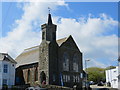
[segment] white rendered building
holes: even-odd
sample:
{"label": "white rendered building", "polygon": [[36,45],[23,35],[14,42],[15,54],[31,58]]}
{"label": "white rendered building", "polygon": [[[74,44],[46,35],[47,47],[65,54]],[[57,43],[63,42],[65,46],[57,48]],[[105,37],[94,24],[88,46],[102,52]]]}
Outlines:
{"label": "white rendered building", "polygon": [[118,88],[118,65],[116,68],[108,70],[106,70],[106,81],[107,83],[110,82],[112,88]]}
{"label": "white rendered building", "polygon": [[15,69],[16,61],[11,58],[8,54],[4,53],[0,53],[0,89],[4,86],[2,85],[7,85],[9,87],[13,85],[14,85],[15,81]]}
{"label": "white rendered building", "polygon": [[120,90],[120,58],[119,56],[118,63],[118,89]]}

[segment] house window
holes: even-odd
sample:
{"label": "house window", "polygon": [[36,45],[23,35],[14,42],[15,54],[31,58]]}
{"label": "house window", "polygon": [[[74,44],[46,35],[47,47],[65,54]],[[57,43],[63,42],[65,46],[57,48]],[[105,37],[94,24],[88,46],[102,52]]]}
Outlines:
{"label": "house window", "polygon": [[28,78],[27,76],[27,81],[30,82],[30,70],[28,70],[28,76],[27,74]]}
{"label": "house window", "polygon": [[69,71],[69,57],[67,53],[64,53],[63,56],[63,71]]}
{"label": "house window", "polygon": [[35,81],[38,81],[38,70],[36,66],[35,73]]}
{"label": "house window", "polygon": [[3,79],[3,85],[7,85],[7,79]]}
{"label": "house window", "polygon": [[80,73],[80,78],[83,78],[83,73]]}
{"label": "house window", "polygon": [[77,54],[76,53],[73,57],[73,70],[74,72],[78,72],[78,62],[79,58]]}
{"label": "house window", "polygon": [[57,75],[53,74],[53,82],[57,81],[56,80],[56,76]]}
{"label": "house window", "polygon": [[73,82],[77,81],[75,80],[75,76],[73,76]]}
{"label": "house window", "polygon": [[63,82],[70,82],[70,76],[68,75],[63,75]]}
{"label": "house window", "polygon": [[46,39],[45,38],[45,32],[42,32],[42,40]]}
{"label": "house window", "polygon": [[14,67],[14,63],[12,66]]}
{"label": "house window", "polygon": [[70,76],[68,74],[68,80],[70,83]]}
{"label": "house window", "polygon": [[8,72],[8,65],[6,64],[4,64],[3,72],[6,73]]}
{"label": "house window", "polygon": [[0,73],[1,71],[1,64],[0,66]]}
{"label": "house window", "polygon": [[40,78],[41,84],[44,83],[46,83],[46,75],[43,70],[40,74]]}
{"label": "house window", "polygon": [[80,80],[79,76],[75,76],[77,77],[77,82],[81,81]]}

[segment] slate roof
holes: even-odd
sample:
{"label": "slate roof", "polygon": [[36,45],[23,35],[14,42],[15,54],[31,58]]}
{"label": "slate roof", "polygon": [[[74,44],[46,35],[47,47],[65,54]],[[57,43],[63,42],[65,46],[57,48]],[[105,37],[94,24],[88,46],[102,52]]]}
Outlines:
{"label": "slate roof", "polygon": [[67,37],[60,39],[56,41],[59,46],[61,46],[61,44],[62,44],[69,38]]}
{"label": "slate roof", "polygon": [[[17,64],[16,67],[18,67],[24,65],[35,63],[38,63],[39,59],[39,44],[38,46],[32,47],[24,50],[15,60],[16,62],[17,60]],[[57,42],[60,47],[61,45],[61,44],[65,42],[69,37],[65,37],[67,38],[63,38],[56,41]]]}
{"label": "slate roof", "polygon": [[15,59],[17,62],[17,63],[16,67],[20,67],[18,66],[29,64],[38,62],[39,58],[39,46],[34,46],[36,47],[33,47],[26,49]]}
{"label": "slate roof", "polygon": [[5,61],[3,60],[8,61],[12,63],[16,63],[14,64],[18,63],[11,57],[6,53],[0,53],[0,61]]}

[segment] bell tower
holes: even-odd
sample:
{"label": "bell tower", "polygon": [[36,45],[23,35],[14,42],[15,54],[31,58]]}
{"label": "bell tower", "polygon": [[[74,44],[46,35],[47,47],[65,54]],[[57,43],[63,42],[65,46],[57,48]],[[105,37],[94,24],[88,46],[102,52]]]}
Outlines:
{"label": "bell tower", "polygon": [[43,84],[41,83],[46,82],[46,84],[50,84],[54,85],[58,84],[58,77],[59,79],[58,74],[58,45],[56,41],[56,27],[58,27],[54,24],[53,24],[51,15],[49,12],[48,16],[48,20],[46,24],[41,25],[42,35],[42,41],[39,48],[39,80],[40,82],[38,83]]}
{"label": "bell tower", "polygon": [[56,41],[56,30],[57,26],[56,25],[52,23],[52,18],[50,12],[48,15],[48,20],[47,24],[45,24],[41,25],[42,35],[42,41],[48,41],[53,42],[51,41]]}

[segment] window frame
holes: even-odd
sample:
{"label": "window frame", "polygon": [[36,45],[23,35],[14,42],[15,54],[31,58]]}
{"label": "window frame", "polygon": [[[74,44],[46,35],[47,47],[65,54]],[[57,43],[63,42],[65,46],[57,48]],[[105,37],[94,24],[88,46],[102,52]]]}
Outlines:
{"label": "window frame", "polygon": [[73,56],[73,71],[75,72],[79,72],[79,63],[78,65],[79,61],[78,62],[79,59],[78,54],[75,53]]}
{"label": "window frame", "polygon": [[62,65],[63,63],[62,67],[63,65],[63,71],[69,71],[71,69],[69,67],[71,66],[69,65],[70,63],[69,59],[70,61],[69,56],[67,52],[64,52],[63,54],[63,58],[62,56],[63,60]]}
{"label": "window frame", "polygon": [[6,73],[8,73],[8,64],[4,64],[3,68],[3,72]]}
{"label": "window frame", "polygon": [[6,85],[7,85],[8,80],[7,79],[3,79],[3,83],[1,84]]}

